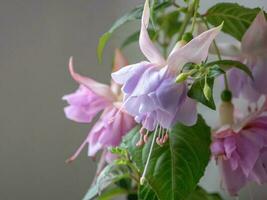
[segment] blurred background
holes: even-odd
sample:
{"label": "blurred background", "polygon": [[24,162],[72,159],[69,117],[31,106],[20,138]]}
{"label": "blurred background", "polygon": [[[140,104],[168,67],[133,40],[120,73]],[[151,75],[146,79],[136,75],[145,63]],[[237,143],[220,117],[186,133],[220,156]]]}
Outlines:
{"label": "blurred background", "polygon": [[[121,37],[133,29],[137,30],[138,23],[132,23],[118,30],[105,50],[103,64],[97,63],[96,50],[99,36],[107,30],[115,19],[135,6],[143,2],[143,0],[0,0],[0,115],[0,200],[78,200],[82,198],[90,185],[95,171],[95,162],[87,156],[86,150],[72,165],[66,165],[64,161],[70,156],[85,138],[90,128],[88,125],[78,124],[68,120],[64,117],[63,108],[66,104],[60,99],[64,94],[72,92],[77,88],[77,84],[72,80],[68,72],[67,65],[70,56],[74,56],[75,67],[78,72],[105,83],[109,83],[113,50],[120,42]],[[220,186],[218,174],[216,168],[211,163],[205,178],[200,182],[208,191],[220,191]],[[267,186],[256,188],[252,185],[242,191],[239,199],[249,199],[262,200],[267,199]],[[137,46],[133,45],[124,52],[132,63],[141,55]],[[267,0],[254,1],[248,0],[239,0],[238,2],[251,7],[261,6],[267,8]],[[201,0],[202,11],[214,4],[215,0]]]}

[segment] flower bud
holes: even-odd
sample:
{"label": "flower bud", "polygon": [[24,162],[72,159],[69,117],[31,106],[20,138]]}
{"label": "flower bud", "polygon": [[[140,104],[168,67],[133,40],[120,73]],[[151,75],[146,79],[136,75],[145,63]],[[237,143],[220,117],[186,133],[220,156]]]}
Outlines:
{"label": "flower bud", "polygon": [[206,81],[204,87],[203,91],[204,95],[207,100],[210,100],[212,96],[212,92],[211,89],[207,83]]}
{"label": "flower bud", "polygon": [[183,73],[179,74],[176,78],[176,83],[181,83],[187,79],[189,75],[187,74],[189,73]]}

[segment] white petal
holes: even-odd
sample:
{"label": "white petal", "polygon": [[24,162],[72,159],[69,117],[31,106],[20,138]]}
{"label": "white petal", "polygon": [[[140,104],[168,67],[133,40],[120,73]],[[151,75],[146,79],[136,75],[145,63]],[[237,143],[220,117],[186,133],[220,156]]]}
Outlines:
{"label": "white petal", "polygon": [[148,33],[147,29],[149,22],[150,15],[149,0],[146,0],[144,7],[141,24],[141,27],[139,41],[140,48],[142,52],[149,61],[155,64],[162,65],[166,64],[165,63],[165,60],[161,55],[160,53],[151,40]]}

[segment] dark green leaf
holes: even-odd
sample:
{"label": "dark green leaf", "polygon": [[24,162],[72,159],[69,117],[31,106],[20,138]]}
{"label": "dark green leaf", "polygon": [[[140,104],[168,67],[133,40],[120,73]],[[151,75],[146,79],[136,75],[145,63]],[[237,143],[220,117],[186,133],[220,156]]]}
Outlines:
{"label": "dark green leaf", "polygon": [[[205,79],[203,78],[201,79],[197,79],[192,85],[187,95],[193,99],[194,99],[212,109],[215,110],[216,108],[213,98],[213,95],[210,96],[212,97],[208,100],[205,96],[204,93]],[[211,90],[211,94],[213,94],[213,90],[214,78],[207,78],[207,83]]]}
{"label": "dark green leaf", "polygon": [[220,196],[219,194],[215,193],[209,193],[202,188],[201,187],[197,187],[195,191],[186,199],[189,200],[223,200]]}
{"label": "dark green leaf", "polygon": [[[169,141],[162,146],[155,145],[151,155],[151,158],[148,166],[148,170],[146,176],[146,182],[153,190],[156,194],[159,200],[185,200],[195,188],[200,179],[203,175],[210,156],[210,152],[209,148],[210,142],[210,129],[200,115],[197,122],[194,126],[189,127],[179,123],[169,132]],[[124,138],[124,144],[127,148],[130,154],[132,159],[136,164],[141,173],[148,158],[148,154],[152,140],[150,135],[148,143],[141,148],[137,148],[136,144],[139,139],[139,133],[140,127],[136,127]],[[149,197],[151,195],[149,191],[148,193]]]}
{"label": "dark green leaf", "polygon": [[222,29],[225,33],[229,34],[234,37],[238,40],[241,41],[242,37],[260,10],[260,8],[255,8],[253,9],[244,7],[239,5],[235,3],[218,3],[209,9],[206,14],[207,21],[211,24],[215,26],[219,26],[224,21],[224,25]]}
{"label": "dark green leaf", "polygon": [[158,199],[155,193],[150,187],[150,186],[146,184],[146,185],[141,186],[141,185],[139,186],[138,191],[138,200],[158,200]]}
{"label": "dark green leaf", "polygon": [[251,77],[253,80],[253,75],[249,68],[249,67],[238,61],[230,60],[219,60],[217,61],[211,62],[205,65],[209,66],[218,65],[219,65],[221,69],[225,71],[229,70],[229,69],[234,67],[239,69],[240,70],[241,70]]}
{"label": "dark green leaf", "polygon": [[104,48],[106,44],[110,38],[113,32],[121,26],[127,22],[132,21],[138,19],[140,19],[142,14],[143,6],[143,5],[137,7],[128,13],[127,13],[120,18],[116,21],[115,22],[109,30],[109,31],[105,33],[100,37],[97,50],[98,58],[101,63],[102,60],[102,56]]}

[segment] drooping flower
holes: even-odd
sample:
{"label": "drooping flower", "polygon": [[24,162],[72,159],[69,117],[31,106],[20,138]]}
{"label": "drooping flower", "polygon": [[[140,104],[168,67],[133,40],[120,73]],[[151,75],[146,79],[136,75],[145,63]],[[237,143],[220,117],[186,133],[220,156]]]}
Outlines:
{"label": "drooping flower", "polygon": [[[135,122],[132,116],[131,116],[121,108],[121,100],[122,100],[120,87],[116,83],[112,81],[110,86],[97,82],[92,79],[80,75],[75,72],[74,73],[72,57],[69,63],[69,68],[72,78],[80,84],[78,90],[71,94],[65,96],[62,98],[71,104],[64,109],[66,117],[77,122],[90,123],[95,116],[100,112],[103,111],[100,117],[89,133],[87,137],[72,157],[68,159],[69,162],[74,160],[85,146],[85,145],[89,144],[88,155],[93,157],[98,151],[107,149],[109,147],[118,146],[121,142],[123,136],[135,126]],[[126,61],[119,50],[116,50],[114,64],[114,68],[118,69],[126,64]],[[110,161],[115,157],[110,153],[104,150],[105,154],[106,161]]]}
{"label": "drooping flower", "polygon": [[267,183],[267,106],[266,102],[261,110],[252,113],[247,117],[235,122],[231,127],[226,126],[218,130],[214,135],[214,139],[211,148],[212,153],[216,159],[220,170],[222,180],[222,184],[225,190],[231,195],[237,195],[239,190],[249,182],[255,182],[259,184]]}
{"label": "drooping flower", "polygon": [[[244,35],[241,41],[241,46],[239,52],[235,52],[236,55],[231,57],[232,59],[237,60],[245,64],[249,67],[253,74],[254,80],[249,77],[238,69],[229,70],[228,74],[229,86],[235,98],[241,96],[245,98],[251,102],[257,102],[261,95],[267,95],[267,81],[266,77],[267,71],[267,22],[263,11],[261,11],[256,17],[253,22]],[[222,52],[226,52],[227,49],[222,48]]]}
{"label": "drooping flower", "polygon": [[191,62],[199,64],[207,58],[209,46],[215,37],[219,32],[222,27],[217,27],[207,31],[196,37],[186,44],[183,42],[178,42],[166,60],[162,56],[150,39],[147,29],[149,22],[150,12],[148,0],[147,0],[144,7],[141,23],[141,27],[139,41],[139,45],[142,52],[148,61],[144,61],[131,65],[127,66],[112,74],[113,81],[123,85],[122,89],[124,94],[124,107],[135,119],[138,123],[142,123],[143,127],[148,130],[154,130],[158,125],[164,129],[170,129],[176,122],[181,122],[187,125],[193,125],[196,121],[197,117],[196,102],[187,96],[188,87],[187,87],[186,83],[175,84],[175,78],[181,70],[184,64]]}

